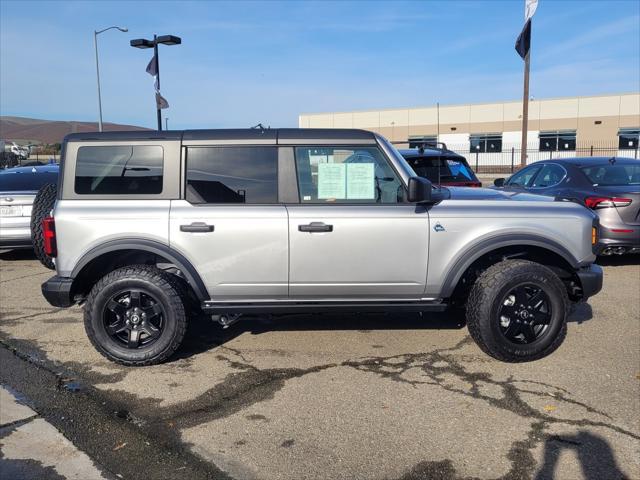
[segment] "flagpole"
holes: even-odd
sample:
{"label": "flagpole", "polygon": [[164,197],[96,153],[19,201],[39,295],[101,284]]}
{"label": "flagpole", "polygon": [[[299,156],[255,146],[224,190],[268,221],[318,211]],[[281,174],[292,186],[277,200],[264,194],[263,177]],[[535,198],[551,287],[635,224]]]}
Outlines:
{"label": "flagpole", "polygon": [[[158,48],[157,35],[154,34],[154,54],[156,61],[156,88],[158,93],[160,90],[160,72],[159,61]],[[162,119],[161,110],[159,105],[157,105],[157,117],[158,131],[162,131]]]}
{"label": "flagpole", "polygon": [[524,75],[523,98],[522,132],[521,147],[521,166],[524,167],[527,163],[527,146],[528,124],[529,89],[530,58],[530,48],[525,57]]}

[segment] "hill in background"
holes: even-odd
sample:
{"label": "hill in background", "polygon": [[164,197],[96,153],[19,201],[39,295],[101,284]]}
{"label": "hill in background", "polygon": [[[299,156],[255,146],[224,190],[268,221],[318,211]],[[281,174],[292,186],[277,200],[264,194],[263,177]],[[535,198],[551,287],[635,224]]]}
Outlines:
{"label": "hill in background", "polygon": [[[53,121],[11,116],[0,116],[0,140],[14,141],[20,144],[50,144],[61,143],[64,137],[69,133],[86,132],[94,132],[98,130],[97,122],[67,121]],[[147,128],[136,126],[110,123],[103,123],[103,131],[144,130],[150,130]]]}

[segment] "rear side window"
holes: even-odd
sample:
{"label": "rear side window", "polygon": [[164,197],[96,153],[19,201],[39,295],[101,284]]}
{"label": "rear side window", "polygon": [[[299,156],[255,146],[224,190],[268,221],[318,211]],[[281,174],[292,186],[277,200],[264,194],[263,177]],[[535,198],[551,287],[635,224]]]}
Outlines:
{"label": "rear side window", "polygon": [[186,199],[191,203],[198,204],[209,203],[272,204],[278,202],[277,152],[276,147],[190,147],[187,151],[187,160]]}
{"label": "rear side window", "polygon": [[163,148],[159,146],[138,145],[134,146],[84,146],[79,148],[76,161],[75,184],[75,194],[84,194],[115,195],[122,194],[130,195],[143,194],[158,194],[162,192],[163,184]]}
{"label": "rear side window", "polygon": [[636,185],[640,185],[640,162],[636,165],[618,165],[614,164],[585,167],[582,170],[593,185],[606,186],[613,186]]}

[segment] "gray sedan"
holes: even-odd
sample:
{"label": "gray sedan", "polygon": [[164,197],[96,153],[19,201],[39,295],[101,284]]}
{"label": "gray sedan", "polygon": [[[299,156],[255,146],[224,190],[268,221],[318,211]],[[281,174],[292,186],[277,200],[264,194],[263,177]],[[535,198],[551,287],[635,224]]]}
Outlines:
{"label": "gray sedan", "polygon": [[598,249],[598,255],[607,255],[633,253],[640,253],[640,160],[618,157],[587,157],[558,159],[536,162],[519,171],[507,179],[502,178],[496,179],[494,183],[497,188],[510,191],[523,191],[551,196],[580,203],[593,210],[599,216],[601,228]]}
{"label": "gray sedan", "polygon": [[57,183],[59,167],[56,163],[38,166],[19,167],[0,170],[0,249],[32,248],[30,223],[33,201],[40,187],[48,183]]}

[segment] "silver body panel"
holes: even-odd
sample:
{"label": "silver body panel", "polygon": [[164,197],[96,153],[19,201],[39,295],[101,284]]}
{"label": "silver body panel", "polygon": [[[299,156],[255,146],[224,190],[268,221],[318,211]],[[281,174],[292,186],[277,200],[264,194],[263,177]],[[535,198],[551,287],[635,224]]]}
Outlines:
{"label": "silver body panel", "polygon": [[[185,256],[198,271],[211,297],[217,300],[243,300],[247,301],[288,298],[288,235],[287,212],[285,206],[201,205],[195,206],[184,200],[172,201],[169,223],[170,247]],[[205,223],[214,227],[212,232],[184,232],[180,230],[180,225],[189,225],[195,222]]]}
{"label": "silver body panel", "polygon": [[[448,273],[455,264],[470,248],[486,240],[498,239],[513,235],[525,235],[552,240],[573,254],[577,262],[584,263],[595,261],[590,239],[593,220],[593,214],[585,208],[574,203],[562,202],[501,200],[485,200],[481,201],[452,199],[444,201],[430,208],[430,220],[432,227],[430,251],[438,253],[430,256],[426,293],[438,294]],[[432,230],[434,225],[439,225],[444,229],[436,233]]]}
{"label": "silver body panel", "polygon": [[[124,199],[122,195],[93,197],[74,193],[75,154],[83,142],[76,141],[68,143],[65,160],[63,188],[54,210],[58,250],[56,265],[58,276],[69,277],[83,257],[110,240],[150,240],[162,244],[186,258],[202,280],[211,302],[359,301],[406,300],[425,301],[441,298],[445,282],[452,269],[477,244],[506,236],[527,235],[559,245],[579,264],[594,262],[590,237],[595,214],[577,204],[552,201],[546,197],[513,195],[479,189],[451,189],[453,198],[425,206],[412,204],[308,205],[284,202],[273,205],[250,205],[230,204],[192,205],[184,199],[184,164],[179,140],[120,141],[92,141],[91,145],[136,144],[160,144],[164,150],[164,185],[162,194],[148,199]],[[376,136],[362,144],[377,143],[406,187],[410,177],[415,175],[399,153],[382,137]],[[298,226],[320,221],[333,226],[332,232],[300,232]],[[188,232],[181,228],[195,223],[213,226],[210,232]],[[183,142],[194,145],[221,144],[222,140],[211,141],[198,137]],[[284,167],[294,156],[281,154],[281,163]],[[295,138],[294,131],[290,144],[314,143]],[[275,143],[270,138],[263,143]]]}
{"label": "silver body panel", "polygon": [[[333,298],[421,298],[424,292],[427,271],[429,236],[429,219],[426,211],[413,205],[396,205],[392,206],[374,205],[355,206],[337,205],[325,206],[298,205],[287,207],[289,214],[290,263],[290,298],[321,298],[327,296]],[[321,222],[333,226],[333,232],[312,233],[299,231],[299,225]]]}
{"label": "silver body panel", "polygon": [[146,239],[169,245],[169,218],[170,200],[58,200],[54,209],[58,254],[55,260],[57,273],[61,276],[69,276],[82,257],[93,249],[111,240],[132,239]]}

